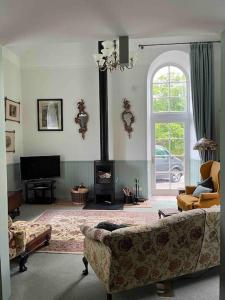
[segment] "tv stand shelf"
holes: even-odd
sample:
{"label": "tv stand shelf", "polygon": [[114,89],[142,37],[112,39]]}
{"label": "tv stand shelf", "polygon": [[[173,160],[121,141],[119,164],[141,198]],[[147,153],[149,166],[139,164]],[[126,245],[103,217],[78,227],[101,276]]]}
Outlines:
{"label": "tv stand shelf", "polygon": [[25,202],[28,203],[33,203],[46,204],[53,203],[55,200],[54,194],[55,184],[56,180],[48,179],[40,179],[36,180],[28,180],[24,182],[25,186]]}

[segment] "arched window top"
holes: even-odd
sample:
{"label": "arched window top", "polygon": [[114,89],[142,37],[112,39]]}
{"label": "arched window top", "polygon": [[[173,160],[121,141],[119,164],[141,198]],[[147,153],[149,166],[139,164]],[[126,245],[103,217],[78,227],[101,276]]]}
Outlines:
{"label": "arched window top", "polygon": [[157,70],[153,76],[152,81],[152,113],[171,112],[183,112],[187,111],[187,79],[185,73],[178,67],[174,65],[164,65]]}

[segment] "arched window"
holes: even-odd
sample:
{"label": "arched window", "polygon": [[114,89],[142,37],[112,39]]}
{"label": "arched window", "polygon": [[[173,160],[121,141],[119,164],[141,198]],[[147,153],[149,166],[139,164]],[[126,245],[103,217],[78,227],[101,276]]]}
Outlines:
{"label": "arched window", "polygon": [[184,73],[181,69],[176,66],[170,65],[166,65],[168,66],[161,67],[155,74],[152,81],[152,89],[153,103],[152,110],[154,113],[167,112],[183,112],[187,110],[187,81],[186,77]]}
{"label": "arched window", "polygon": [[189,155],[190,141],[189,132],[190,134],[189,85],[188,76],[186,70],[181,66],[175,63],[168,63],[164,62],[163,64],[156,66],[152,72],[151,77],[149,82],[151,91],[149,99],[150,100],[151,152],[152,165],[151,172],[152,182],[151,186],[152,194],[159,195],[168,194],[176,194],[178,189],[184,188],[188,172],[187,164],[189,165],[188,159]]}

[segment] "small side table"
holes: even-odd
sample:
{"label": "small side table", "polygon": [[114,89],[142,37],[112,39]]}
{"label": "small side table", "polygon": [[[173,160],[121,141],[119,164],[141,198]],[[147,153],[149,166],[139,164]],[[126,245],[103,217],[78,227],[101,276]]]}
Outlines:
{"label": "small side table", "polygon": [[159,209],[158,214],[160,219],[161,219],[163,215],[164,218],[180,213],[180,212],[178,209],[174,208],[168,208],[166,209]]}

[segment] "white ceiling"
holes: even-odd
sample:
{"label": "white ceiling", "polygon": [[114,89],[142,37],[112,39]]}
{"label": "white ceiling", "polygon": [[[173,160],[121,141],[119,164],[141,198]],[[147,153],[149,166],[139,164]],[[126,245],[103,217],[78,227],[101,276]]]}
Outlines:
{"label": "white ceiling", "polygon": [[218,34],[225,29],[225,0],[1,0],[0,13],[0,44],[4,45],[11,44],[37,43],[54,42],[73,42],[114,38],[120,35],[128,35],[132,38],[159,37],[168,36],[185,36],[205,34]]}

